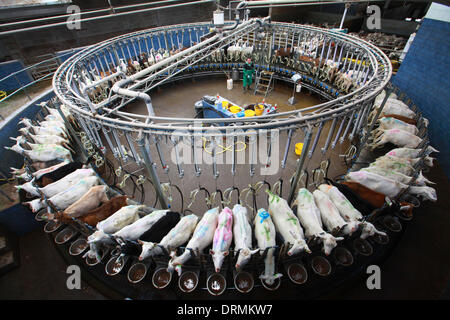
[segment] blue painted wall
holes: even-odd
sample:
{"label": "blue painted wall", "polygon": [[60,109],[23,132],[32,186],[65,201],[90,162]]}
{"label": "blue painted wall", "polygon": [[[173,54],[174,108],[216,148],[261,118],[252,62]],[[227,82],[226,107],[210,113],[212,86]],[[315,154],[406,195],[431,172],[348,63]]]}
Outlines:
{"label": "blue painted wall", "polygon": [[58,57],[61,63],[62,63],[66,60],[70,58],[73,54],[77,53],[83,49],[84,48],[75,48],[77,49],[73,49],[56,52],[56,54]]}
{"label": "blue painted wall", "polygon": [[393,83],[409,96],[420,109],[424,116],[430,120],[429,133],[432,145],[436,147],[440,152],[437,159],[450,179],[450,64],[450,23],[437,20],[429,19],[425,18],[422,23],[406,56],[397,74],[393,79]]}
{"label": "blue painted wall", "polygon": [[[8,93],[13,91],[33,81],[26,71],[24,72],[19,72],[16,76],[12,76],[0,82],[0,90]],[[0,63],[0,80],[8,76],[12,73],[23,69],[23,64],[19,61],[14,60]],[[16,78],[20,81],[20,85]]]}

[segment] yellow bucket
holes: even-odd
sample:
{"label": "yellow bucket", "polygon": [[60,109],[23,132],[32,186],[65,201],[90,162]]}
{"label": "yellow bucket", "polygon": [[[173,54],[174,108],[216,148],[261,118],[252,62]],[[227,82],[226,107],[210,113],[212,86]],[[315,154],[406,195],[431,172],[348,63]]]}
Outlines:
{"label": "yellow bucket", "polygon": [[244,115],[245,113],[245,117],[254,117],[255,115],[255,111],[251,110],[245,110]]}
{"label": "yellow bucket", "polygon": [[295,146],[295,153],[299,156],[301,155],[303,147],[303,143],[296,143]]}
{"label": "yellow bucket", "polygon": [[262,115],[264,110],[264,106],[260,104],[256,105],[255,106],[255,115],[258,116]]}
{"label": "yellow bucket", "polygon": [[222,101],[222,108],[227,109],[228,106],[228,102],[226,101]]}
{"label": "yellow bucket", "polygon": [[230,106],[229,109],[230,112],[234,114],[237,113],[241,111],[241,108],[237,106]]}

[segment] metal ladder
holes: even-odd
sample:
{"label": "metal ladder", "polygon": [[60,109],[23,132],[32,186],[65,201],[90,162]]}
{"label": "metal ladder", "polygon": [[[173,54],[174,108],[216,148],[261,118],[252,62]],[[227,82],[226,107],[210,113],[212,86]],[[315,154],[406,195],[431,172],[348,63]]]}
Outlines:
{"label": "metal ladder", "polygon": [[268,71],[260,71],[258,75],[258,72],[257,75],[255,84],[254,95],[258,93],[264,93],[264,98],[266,98],[269,93],[274,89],[273,76],[274,72]]}

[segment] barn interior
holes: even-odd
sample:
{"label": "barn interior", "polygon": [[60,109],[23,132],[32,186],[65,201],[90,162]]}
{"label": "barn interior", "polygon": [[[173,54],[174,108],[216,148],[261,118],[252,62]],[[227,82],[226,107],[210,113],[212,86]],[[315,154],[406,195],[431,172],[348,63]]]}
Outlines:
{"label": "barn interior", "polygon": [[[56,299],[79,300],[253,300],[344,299],[355,300],[400,299],[449,299],[450,242],[448,233],[450,200],[445,195],[450,191],[449,87],[448,66],[450,10],[444,1],[328,1],[290,0],[257,1],[25,0],[0,2],[0,132],[2,140],[0,174],[0,300]],[[369,284],[373,265],[382,275]],[[127,202],[111,209],[114,199]],[[148,243],[154,244],[144,258]]]}

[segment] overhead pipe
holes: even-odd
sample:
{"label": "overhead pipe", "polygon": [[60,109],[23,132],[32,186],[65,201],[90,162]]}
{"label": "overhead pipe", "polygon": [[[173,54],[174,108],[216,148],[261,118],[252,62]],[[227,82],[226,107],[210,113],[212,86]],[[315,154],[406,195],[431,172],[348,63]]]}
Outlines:
{"label": "overhead pipe", "polygon": [[[170,64],[171,62],[176,61],[180,58],[185,56],[205,46],[206,45],[219,39],[219,35],[216,35],[199,43],[189,48],[160,61],[149,67],[115,83],[111,89],[115,93],[133,98],[137,98],[141,100],[146,104],[149,116],[151,117],[155,116],[150,96],[148,94],[137,91],[126,89],[122,87],[133,82],[138,79],[147,75],[165,66]],[[240,26],[244,26],[253,22],[250,20],[244,23]],[[262,25],[263,21],[259,19],[255,19],[256,22]],[[148,123],[149,119],[145,122]]]}
{"label": "overhead pipe", "polygon": [[350,3],[346,3],[345,6],[344,12],[340,23],[339,29],[342,29],[346,15],[347,11],[350,6]]}
{"label": "overhead pipe", "polygon": [[87,95],[87,91],[103,83],[113,79],[116,77],[126,77],[126,66],[122,59],[117,67],[117,72],[111,74],[99,80],[95,81],[88,85],[84,85],[81,89],[82,96],[88,101],[88,104],[92,112],[95,114],[97,113],[96,109],[95,109]]}
{"label": "overhead pipe", "polygon": [[214,36],[214,37],[207,39],[202,42],[187,49],[178,53],[159,62],[139,72],[124,79],[120,80],[114,84],[111,90],[115,93],[133,98],[137,98],[141,100],[146,104],[149,116],[153,116],[155,115],[152,104],[152,100],[148,94],[137,91],[126,89],[122,87],[133,82],[137,79],[145,76],[150,73],[159,69],[184,56],[217,39],[218,35]]}
{"label": "overhead pipe", "polygon": [[[75,23],[79,23],[89,21],[93,21],[97,20],[117,17],[132,14],[160,10],[162,9],[175,8],[192,5],[203,4],[215,1],[213,0],[206,0],[202,1],[196,1],[178,4],[169,5],[153,8],[149,8],[131,11],[113,14],[95,17],[90,18],[78,19],[71,22]],[[16,33],[38,30],[53,27],[62,26],[66,26],[68,22],[64,20],[64,22],[53,23],[49,24],[18,29],[0,32],[0,36],[8,35]]]}
{"label": "overhead pipe", "polygon": [[[63,14],[65,15],[60,15],[48,17],[19,21],[0,24],[0,28],[2,27],[11,26],[43,21],[59,19],[71,17],[73,14]],[[123,6],[113,7],[114,10],[120,10],[146,6],[161,4],[165,4],[169,2],[178,2],[182,0],[165,0],[163,1],[158,1],[149,3],[145,3]],[[82,12],[76,14],[80,16],[91,14],[98,13],[110,13],[111,7],[106,9],[101,9]]]}

